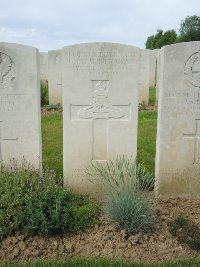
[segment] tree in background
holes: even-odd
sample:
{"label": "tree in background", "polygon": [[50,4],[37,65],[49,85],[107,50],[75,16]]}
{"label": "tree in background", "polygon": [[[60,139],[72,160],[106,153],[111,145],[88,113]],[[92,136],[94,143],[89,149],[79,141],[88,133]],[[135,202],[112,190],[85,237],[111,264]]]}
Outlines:
{"label": "tree in background", "polygon": [[179,31],[180,32],[179,39],[180,42],[196,41],[200,41],[200,16],[194,15],[192,16],[188,16],[183,20],[181,21],[181,25]]}
{"label": "tree in background", "polygon": [[148,37],[145,45],[147,49],[154,49],[161,48],[162,46],[171,44],[176,43],[178,39],[175,30],[170,30],[163,32],[163,30],[159,29],[158,29],[156,34],[149,37]]}
{"label": "tree in background", "polygon": [[195,15],[191,16],[187,16],[183,21],[182,19],[179,31],[179,36],[174,29],[163,32],[163,30],[159,29],[158,29],[156,34],[148,37],[146,43],[145,42],[146,49],[157,49],[162,47],[162,46],[171,44],[179,42],[200,41],[200,16]]}

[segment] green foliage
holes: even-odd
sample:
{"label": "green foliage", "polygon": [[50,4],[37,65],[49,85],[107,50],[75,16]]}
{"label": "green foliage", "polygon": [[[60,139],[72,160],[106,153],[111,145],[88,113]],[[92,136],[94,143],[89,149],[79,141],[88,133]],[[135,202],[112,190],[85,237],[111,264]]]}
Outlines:
{"label": "green foliage", "polygon": [[96,221],[95,216],[97,209],[96,203],[86,198],[80,196],[76,196],[56,183],[55,174],[51,171],[45,172],[42,177],[34,170],[28,166],[24,166],[17,169],[15,166],[10,169],[2,167],[0,174],[0,237],[1,239],[6,236],[18,232],[27,236],[40,234],[47,235],[61,233],[68,231],[84,230]]}
{"label": "green foliage", "polygon": [[164,31],[159,29],[156,34],[148,37],[146,43],[145,42],[146,49],[157,49],[162,47],[162,46],[171,44],[176,43],[178,39],[175,30],[170,30],[163,32]]}
{"label": "green foliage", "polygon": [[170,223],[170,231],[173,236],[177,237],[179,242],[183,244],[187,244],[191,249],[196,250],[200,250],[200,230],[197,225],[194,224],[191,220],[187,219],[181,213],[175,220]]}
{"label": "green foliage", "polygon": [[144,110],[142,111],[147,110],[147,106],[145,102],[144,101],[138,104],[138,111],[141,111]]}
{"label": "green foliage", "polygon": [[107,201],[105,205],[105,209],[106,217],[119,229],[125,229],[127,235],[141,231],[145,231],[154,225],[154,213],[148,202],[142,193],[132,188],[128,186],[118,193],[114,192],[113,194],[108,195]]}
{"label": "green foliage", "polygon": [[86,173],[90,181],[97,183],[102,186],[107,196],[105,207],[105,213],[107,218],[114,223],[117,228],[121,229],[125,229],[126,233],[129,234],[150,228],[153,224],[154,213],[152,208],[146,200],[146,197],[143,192],[153,188],[154,178],[150,173],[149,174],[141,163],[136,168],[136,162],[124,156],[119,156],[113,161],[109,161],[104,164],[98,162],[94,162],[86,169]]}
{"label": "green foliage", "polygon": [[151,104],[155,105],[156,101],[156,88],[154,87],[150,87],[149,90],[149,104]]}
{"label": "green foliage", "polygon": [[200,16],[194,15],[192,16],[188,16],[183,20],[181,21],[181,25],[179,31],[180,32],[179,39],[180,42],[198,41],[200,41]]}
{"label": "green foliage", "polygon": [[43,106],[48,105],[49,101],[48,88],[48,82],[46,81],[41,81],[40,87],[41,91],[41,106]]}
{"label": "green foliage", "polygon": [[52,105],[46,105],[46,108],[48,111],[53,110],[57,110],[61,109],[61,105],[59,104],[55,104],[57,105],[50,104]]}
{"label": "green foliage", "polygon": [[156,49],[160,48],[165,45],[173,44],[179,42],[200,41],[200,16],[195,15],[191,16],[187,16],[184,20],[181,21],[179,32],[178,36],[175,30],[170,30],[163,32],[163,30],[158,29],[156,34],[148,37],[146,42],[145,45],[147,49]]}

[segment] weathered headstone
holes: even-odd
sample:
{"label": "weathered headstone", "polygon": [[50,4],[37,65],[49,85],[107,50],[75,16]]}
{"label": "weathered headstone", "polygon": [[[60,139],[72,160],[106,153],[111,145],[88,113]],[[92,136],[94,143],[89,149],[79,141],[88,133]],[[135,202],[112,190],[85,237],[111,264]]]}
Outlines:
{"label": "weathered headstone", "polygon": [[138,97],[139,103],[143,103],[143,102],[147,105],[148,105],[149,99],[149,50],[145,49],[140,51],[140,65],[138,65],[139,71],[140,69],[139,76],[139,84],[138,88],[139,92],[138,93]]}
{"label": "weathered headstone", "polygon": [[155,50],[149,50],[149,57],[150,55],[149,62],[149,87],[154,87],[156,84],[156,69],[157,63],[158,49],[153,49]]}
{"label": "weathered headstone", "polygon": [[46,82],[48,79],[48,53],[42,52],[40,52],[40,80]]}
{"label": "weathered headstone", "polygon": [[48,52],[48,77],[49,97],[49,104],[62,104],[62,80],[61,61],[61,50],[53,50]]}
{"label": "weathered headstone", "polygon": [[166,46],[161,49],[159,65],[162,69],[162,74],[159,78],[159,91],[158,114],[157,146],[156,159],[156,179],[157,177],[156,191],[158,197],[175,197],[200,198],[200,42],[189,42]]}
{"label": "weathered headstone", "polygon": [[159,96],[159,84],[160,78],[162,75],[163,70],[162,67],[163,69],[161,62],[162,64],[161,55],[161,51],[160,48],[157,52],[157,57],[156,72],[156,103],[158,102]]}
{"label": "weathered headstone", "polygon": [[90,43],[64,47],[62,53],[63,66],[62,73],[63,99],[63,126],[64,148],[63,152],[64,156],[64,184],[76,191],[95,195],[99,190],[95,185],[91,184],[84,175],[84,169],[93,161],[105,162],[106,160],[113,159],[122,154],[135,157],[137,149],[137,127],[138,105],[138,71],[139,57],[140,49],[131,46],[108,43]]}
{"label": "weathered headstone", "polygon": [[40,91],[39,82],[40,78],[39,69],[39,53],[37,49],[28,46],[6,43],[0,43],[0,162],[9,165],[11,160],[15,158],[20,164],[23,158],[29,163],[31,163],[36,169],[40,168],[41,162],[41,130],[40,107]]}

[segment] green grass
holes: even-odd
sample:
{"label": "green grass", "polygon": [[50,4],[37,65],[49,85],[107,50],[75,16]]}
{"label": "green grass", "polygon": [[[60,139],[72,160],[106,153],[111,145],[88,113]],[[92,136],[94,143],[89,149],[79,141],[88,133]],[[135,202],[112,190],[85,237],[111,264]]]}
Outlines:
{"label": "green grass", "polygon": [[62,176],[63,170],[63,148],[62,143],[63,145],[62,136],[63,136],[62,131],[62,115],[60,114],[52,114],[50,115],[43,115],[42,118],[42,135],[43,157],[43,167],[45,168],[49,168],[55,170],[57,174],[61,174]]}
{"label": "green grass", "polygon": [[149,112],[141,111],[143,112],[139,112],[138,129],[138,143],[137,156],[138,162],[144,162],[144,166],[146,167],[148,171],[154,173],[155,167],[155,163],[156,143],[156,137],[157,117],[157,112]]}
{"label": "green grass", "polygon": [[181,261],[172,262],[157,264],[151,264],[131,263],[127,263],[116,261],[100,259],[90,259],[92,260],[86,259],[79,259],[73,258],[75,259],[68,259],[65,261],[47,261],[31,263],[23,264],[15,264],[0,265],[0,267],[9,267],[13,266],[18,267],[26,266],[33,267],[196,267],[200,266],[200,259],[192,259]]}
{"label": "green grass", "polygon": [[[46,169],[48,167],[55,170],[58,174],[62,174],[63,170],[63,163],[62,156],[63,158],[62,137],[62,114],[52,114],[50,115],[46,115],[42,116],[42,124],[43,158],[43,165]],[[144,112],[139,112],[138,131],[138,161],[143,162],[148,171],[154,172],[155,159],[156,137],[157,112],[148,112],[142,111]]]}
{"label": "green grass", "polygon": [[156,100],[156,88],[154,87],[150,87],[149,90],[149,104],[155,104]]}

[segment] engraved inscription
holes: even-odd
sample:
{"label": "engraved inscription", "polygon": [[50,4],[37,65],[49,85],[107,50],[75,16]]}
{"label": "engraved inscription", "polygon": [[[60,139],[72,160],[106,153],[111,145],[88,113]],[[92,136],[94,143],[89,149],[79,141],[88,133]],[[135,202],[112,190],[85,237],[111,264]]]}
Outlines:
{"label": "engraved inscription", "polygon": [[0,121],[0,162],[4,161],[3,160],[2,145],[3,143],[15,141],[16,143],[18,140],[18,138],[3,138],[2,135],[2,126],[1,125],[2,121]]}
{"label": "engraved inscription", "polygon": [[67,64],[67,68],[69,69],[73,69],[73,71],[83,71],[91,73],[100,74],[98,73],[105,74],[111,74],[116,75],[121,71],[125,71],[127,70],[129,65],[130,65],[136,60],[137,54],[137,53],[129,51],[125,52],[123,50],[103,51],[86,51],[80,50],[74,51],[68,50],[68,52],[65,52],[65,61]]}
{"label": "engraved inscription", "polygon": [[9,56],[4,53],[0,52],[0,89],[5,89],[10,86],[11,86],[13,82],[16,77],[16,73],[15,66],[13,61]]}
{"label": "engraved inscription", "polygon": [[196,87],[200,87],[200,51],[197,52],[191,55],[188,59],[185,64],[184,74],[186,75],[187,79],[192,85]]}
{"label": "engraved inscription", "polygon": [[194,146],[194,155],[193,164],[200,164],[200,119],[196,119],[196,126],[195,133],[193,134],[183,134],[183,135],[184,138],[188,138],[193,139],[195,143]]}
{"label": "engraved inscription", "polygon": [[18,111],[22,111],[26,110],[27,112],[27,104],[29,101],[29,97],[28,95],[16,94],[0,94],[0,112],[7,112]]}
{"label": "engraved inscription", "polygon": [[130,120],[130,104],[126,105],[112,105],[108,95],[109,89],[109,80],[100,80],[96,81],[92,81],[93,95],[93,100],[90,106],[76,105],[71,105],[71,112],[70,110],[72,120],[92,120],[92,135],[93,139],[92,148],[92,160],[107,160],[107,149],[108,151],[107,145],[108,125],[108,121],[111,119],[117,120],[115,119],[126,121]]}

